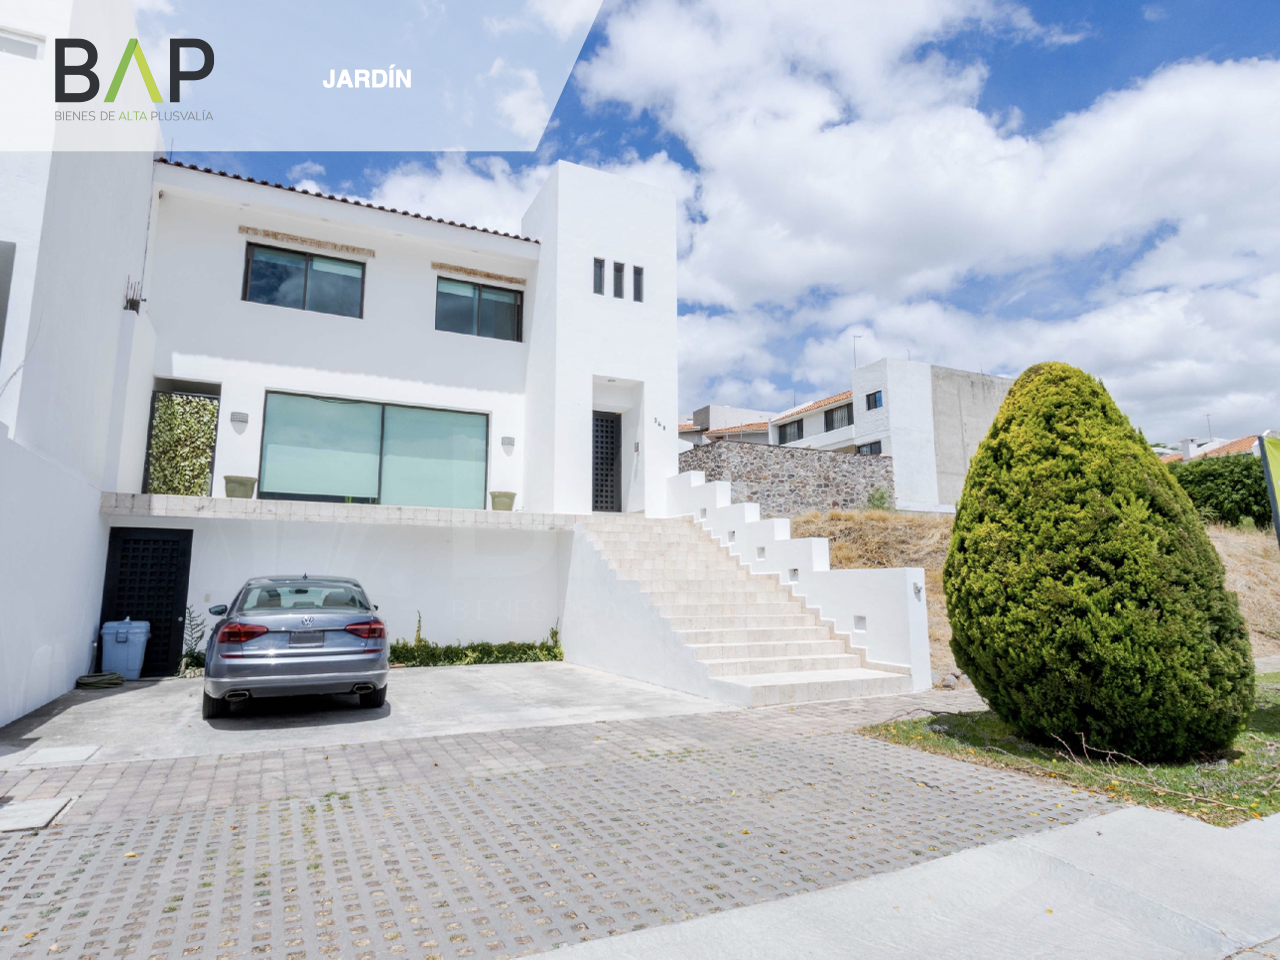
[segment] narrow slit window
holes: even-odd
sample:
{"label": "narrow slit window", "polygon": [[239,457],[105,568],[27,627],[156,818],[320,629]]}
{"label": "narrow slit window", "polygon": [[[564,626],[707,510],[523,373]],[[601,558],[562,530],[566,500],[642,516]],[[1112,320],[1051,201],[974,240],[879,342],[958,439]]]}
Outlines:
{"label": "narrow slit window", "polygon": [[594,260],[593,283],[593,292],[598,295],[604,295],[605,279],[605,260],[597,258]]}
{"label": "narrow slit window", "polygon": [[637,266],[633,268],[633,300],[636,302],[643,302],[644,296],[644,268]]}
{"label": "narrow slit window", "polygon": [[616,261],[613,265],[613,298],[624,299],[625,265]]}

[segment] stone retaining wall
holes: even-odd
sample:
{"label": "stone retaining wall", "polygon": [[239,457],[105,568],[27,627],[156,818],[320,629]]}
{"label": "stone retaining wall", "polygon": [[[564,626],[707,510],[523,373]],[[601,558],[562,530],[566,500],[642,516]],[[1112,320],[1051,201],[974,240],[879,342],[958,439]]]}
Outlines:
{"label": "stone retaining wall", "polygon": [[762,518],[796,516],[812,510],[826,511],[864,508],[875,490],[884,490],[890,506],[893,502],[892,460],[889,456],[864,455],[722,440],[709,444],[696,446],[679,454],[680,472],[702,470],[707,481],[730,480],[733,502],[755,502],[760,505]]}

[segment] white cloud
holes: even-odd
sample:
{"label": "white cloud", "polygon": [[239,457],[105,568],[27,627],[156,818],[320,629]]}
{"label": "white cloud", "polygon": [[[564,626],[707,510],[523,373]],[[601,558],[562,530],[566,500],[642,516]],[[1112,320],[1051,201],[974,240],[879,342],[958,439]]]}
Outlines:
{"label": "white cloud", "polygon": [[297,182],[306,179],[313,179],[325,174],[324,166],[312,160],[306,160],[292,166],[285,172],[288,180]]}
{"label": "white cloud", "polygon": [[173,11],[171,0],[132,0],[133,6],[135,13],[171,14]]}
{"label": "white cloud", "polygon": [[1150,22],[1155,22],[1167,19],[1169,15],[1166,8],[1157,4],[1145,4],[1141,9],[1144,19]]}
{"label": "white cloud", "polygon": [[[682,298],[731,311],[682,319],[682,394],[691,401],[714,396],[720,384],[777,383],[780,364],[763,358],[799,353],[794,369],[802,380],[832,391],[846,388],[852,332],[864,331],[858,359],[906,355],[966,367],[1015,372],[1036,359],[1065,358],[1101,375],[1137,422],[1170,434],[1212,402],[1236,411],[1213,421],[1237,432],[1279,424],[1280,396],[1264,368],[1247,357],[1280,355],[1270,291],[1280,282],[1280,188],[1272,170],[1280,142],[1280,64],[1270,61],[1177,63],[1033,134],[1021,133],[1016,114],[989,117],[976,106],[988,74],[984,63],[920,54],[922,46],[969,30],[1047,47],[1081,39],[1083,31],[1039,24],[1020,6],[995,0],[921,0],[896,4],[812,0],[783,6],[763,0],[642,0],[613,12],[606,25],[608,43],[575,74],[587,102],[617,101],[650,112],[685,143],[701,167],[679,277]],[[1017,304],[1009,277],[1051,275],[1066,264],[1133,249],[1156,230],[1160,239],[1117,278],[1098,273],[1085,300],[1064,320],[1003,320],[962,311],[938,301],[974,278],[991,277],[1008,303]],[[762,304],[796,312],[789,322],[760,322]],[[837,295],[824,307],[811,307],[814,290]]]}
{"label": "white cloud", "polygon": [[519,136],[529,141],[532,147],[547,127],[551,112],[543,94],[537,72],[533,69],[509,66],[501,57],[494,61],[487,75],[495,90],[493,103],[507,127]]}

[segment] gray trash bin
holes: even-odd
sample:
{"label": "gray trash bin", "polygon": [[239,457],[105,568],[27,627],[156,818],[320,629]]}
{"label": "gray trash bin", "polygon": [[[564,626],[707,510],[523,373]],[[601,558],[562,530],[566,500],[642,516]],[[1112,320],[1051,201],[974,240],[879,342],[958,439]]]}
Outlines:
{"label": "gray trash bin", "polygon": [[128,680],[136,680],[140,678],[146,646],[150,635],[150,624],[146,621],[132,621],[128,618],[124,621],[106,622],[102,628],[102,668],[104,672],[116,672]]}

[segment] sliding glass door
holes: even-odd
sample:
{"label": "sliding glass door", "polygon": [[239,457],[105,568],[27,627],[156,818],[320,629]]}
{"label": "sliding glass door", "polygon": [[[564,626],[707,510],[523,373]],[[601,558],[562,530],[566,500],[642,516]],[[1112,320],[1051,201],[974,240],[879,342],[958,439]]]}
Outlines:
{"label": "sliding glass door", "polygon": [[488,417],[478,414],[268,392],[265,409],[259,496],[266,499],[296,499],[484,509],[488,440]]}
{"label": "sliding glass door", "polygon": [[487,456],[487,416],[419,408],[388,406],[385,410],[382,458],[382,502],[392,504],[483,509]]}

